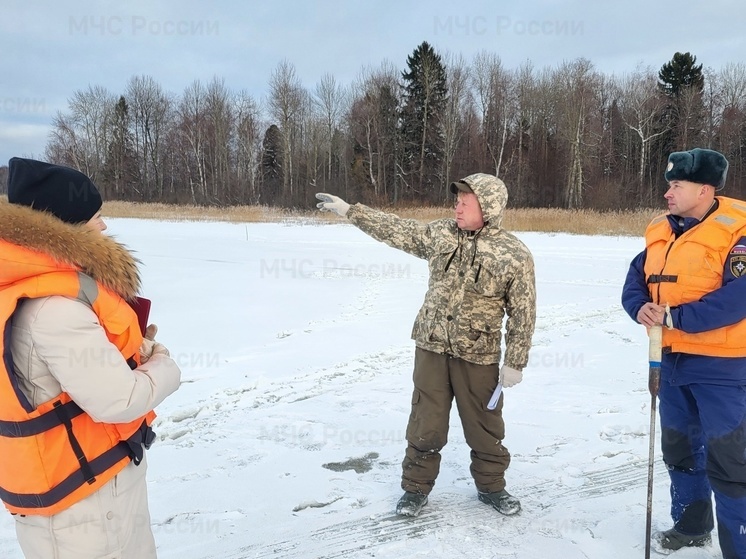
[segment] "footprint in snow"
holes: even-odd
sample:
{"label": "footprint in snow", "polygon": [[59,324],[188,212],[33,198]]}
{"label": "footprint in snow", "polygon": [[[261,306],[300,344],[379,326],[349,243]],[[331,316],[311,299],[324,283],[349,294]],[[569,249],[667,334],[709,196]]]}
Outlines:
{"label": "footprint in snow", "polygon": [[603,428],[599,435],[602,440],[624,444],[625,444],[636,438],[646,437],[647,433],[642,429],[632,429],[628,426],[616,425],[610,425]]}

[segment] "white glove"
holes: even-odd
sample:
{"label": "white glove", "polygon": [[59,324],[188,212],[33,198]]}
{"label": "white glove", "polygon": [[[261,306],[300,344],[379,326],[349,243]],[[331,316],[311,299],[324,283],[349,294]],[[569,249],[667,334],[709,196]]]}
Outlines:
{"label": "white glove", "polygon": [[323,211],[331,211],[342,217],[346,216],[349,209],[350,205],[340,198],[326,193],[317,193],[316,198],[322,201],[316,207]]}
{"label": "white glove", "polygon": [[153,350],[150,357],[152,358],[154,356],[159,354],[168,357],[170,357],[170,353],[166,347],[162,344],[154,341]]}
{"label": "white glove", "polygon": [[158,330],[157,326],[154,324],[150,324],[146,329],[146,333],[140,348],[141,364],[146,363],[153,355],[158,354],[170,355],[166,347],[154,340]]}
{"label": "white glove", "polygon": [[509,388],[514,386],[522,381],[523,376],[522,372],[507,365],[503,365],[500,371],[500,376],[501,382],[504,388]]}
{"label": "white glove", "polygon": [[670,306],[667,303],[665,310],[663,324],[666,328],[670,330],[673,329],[673,323]]}

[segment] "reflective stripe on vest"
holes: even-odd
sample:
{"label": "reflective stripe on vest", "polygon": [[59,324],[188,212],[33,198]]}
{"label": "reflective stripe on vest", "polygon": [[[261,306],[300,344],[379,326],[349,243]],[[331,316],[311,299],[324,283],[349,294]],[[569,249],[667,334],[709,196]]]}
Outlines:
{"label": "reflective stripe on vest", "polygon": [[13,493],[0,487],[0,497],[5,504],[15,508],[30,511],[24,514],[39,514],[32,511],[54,507],[87,483],[91,486],[95,481],[95,476],[100,476],[125,459],[129,462],[130,454],[130,447],[125,443],[118,443],[116,446],[89,462],[91,471],[94,476],[93,481],[87,480],[81,470],[77,470],[65,479],[46,492],[37,494],[29,494]]}

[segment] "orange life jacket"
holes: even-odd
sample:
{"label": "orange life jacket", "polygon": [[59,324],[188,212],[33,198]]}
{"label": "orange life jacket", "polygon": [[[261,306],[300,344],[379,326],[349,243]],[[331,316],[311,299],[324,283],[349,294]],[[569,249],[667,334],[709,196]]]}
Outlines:
{"label": "orange life jacket", "polygon": [[0,348],[3,360],[0,370],[0,498],[11,513],[48,516],[62,511],[95,492],[125,467],[138,454],[132,450],[142,443],[156,414],[152,412],[127,424],[109,424],[96,422],[64,393],[34,408],[20,389],[15,377],[9,345],[11,333],[11,317],[21,299],[56,295],[79,299],[92,307],[108,337],[132,367],[136,367],[140,360],[139,349],[143,339],[135,313],[125,300],[73,267],[57,262],[47,255],[0,241],[3,263],[0,272],[0,323],[4,327]]}
{"label": "orange life jacket", "polygon": [[[645,277],[654,303],[673,307],[697,300],[722,286],[724,269],[730,250],[746,233],[746,204],[738,200],[718,196],[719,206],[706,220],[680,235],[677,240],[665,214],[656,218],[648,225],[645,233],[647,254],[644,267]],[[718,357],[746,357],[746,320],[732,325],[700,333],[692,334],[676,329],[663,328],[663,347],[670,347],[671,351]]]}

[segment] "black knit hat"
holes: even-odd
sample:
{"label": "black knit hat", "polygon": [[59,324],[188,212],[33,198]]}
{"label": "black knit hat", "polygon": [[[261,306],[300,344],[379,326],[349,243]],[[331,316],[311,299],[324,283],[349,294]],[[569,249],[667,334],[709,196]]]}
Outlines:
{"label": "black knit hat", "polygon": [[32,207],[34,210],[48,211],[63,221],[75,224],[89,221],[102,207],[102,199],[98,190],[91,180],[84,174],[72,168],[56,165],[34,160],[14,157],[9,160],[8,181],[8,199],[10,203]]}
{"label": "black knit hat", "polygon": [[711,185],[717,190],[721,190],[725,184],[728,167],[728,162],[724,155],[714,150],[697,148],[687,151],[670,153],[668,161],[668,165],[665,174],[665,180],[669,182],[675,180],[683,180],[695,183]]}

